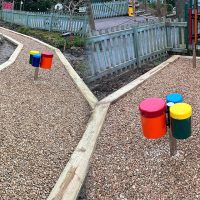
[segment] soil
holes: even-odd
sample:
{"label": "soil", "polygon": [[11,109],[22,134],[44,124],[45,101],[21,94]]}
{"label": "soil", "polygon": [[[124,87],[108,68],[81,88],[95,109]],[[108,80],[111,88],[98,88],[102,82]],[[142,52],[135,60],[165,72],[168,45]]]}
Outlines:
{"label": "soil", "polygon": [[86,78],[86,73],[85,75],[86,69],[87,63],[86,65],[87,58],[87,54],[85,48],[81,47],[72,47],[69,49],[67,49],[63,52],[62,52],[69,62],[79,75],[79,76],[85,80]]}
{"label": "soil", "polygon": [[168,58],[163,58],[162,61],[158,61],[150,62],[144,65],[140,68],[128,70],[118,75],[117,75],[110,77],[105,77],[97,81],[89,83],[88,84],[89,87],[93,93],[94,94],[95,94],[98,99],[99,100],[100,100],[124,86],[137,78],[162,62]]}
{"label": "soil", "polygon": [[0,65],[8,60],[14,51],[16,47],[16,46],[11,43],[5,39],[0,37]]}

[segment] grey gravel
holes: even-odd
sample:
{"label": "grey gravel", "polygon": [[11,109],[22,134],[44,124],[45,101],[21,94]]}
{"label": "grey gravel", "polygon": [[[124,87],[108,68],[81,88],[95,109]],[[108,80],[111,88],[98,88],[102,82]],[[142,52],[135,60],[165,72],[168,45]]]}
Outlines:
{"label": "grey gravel", "polygon": [[34,69],[28,64],[29,54],[29,50],[51,51],[51,50],[36,42],[21,36],[0,29],[0,33],[7,34],[25,45],[22,51],[14,64],[0,72],[0,156],[0,184],[1,186],[0,199],[7,200],[19,200],[17,199],[28,200],[32,199],[36,200],[47,199],[47,198],[74,150],[83,134],[90,114],[90,109],[88,104],[74,84],[56,54],[52,71],[40,70],[38,81],[34,82],[33,79]]}
{"label": "grey gravel", "polygon": [[[91,165],[85,185],[86,200],[96,199],[133,200],[196,200],[200,199],[200,139],[199,135],[200,129],[199,117],[200,109],[200,61],[198,61],[196,70],[192,66],[192,60],[181,58],[163,70],[133,91],[128,94],[111,106],[102,132],[99,138],[95,152],[91,160]],[[161,139],[157,140],[146,140],[141,133],[140,116],[138,109],[138,105],[144,98],[153,97],[158,97],[165,98],[166,95],[173,92],[178,92],[183,94],[185,102],[191,104],[193,108],[192,128],[193,130],[192,135],[189,139],[178,142],[178,152],[176,156],[170,158],[169,151],[168,135]]]}

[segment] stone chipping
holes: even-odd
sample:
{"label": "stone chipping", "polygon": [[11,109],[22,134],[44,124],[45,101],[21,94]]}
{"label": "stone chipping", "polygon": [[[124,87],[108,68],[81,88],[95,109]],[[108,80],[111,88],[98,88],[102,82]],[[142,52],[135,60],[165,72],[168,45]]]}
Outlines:
{"label": "stone chipping", "polygon": [[0,72],[0,160],[0,180],[1,190],[0,199],[4,200],[17,199],[28,200],[32,199],[36,200],[47,199],[47,198],[83,134],[90,115],[90,108],[87,102],[81,94],[69,75],[61,62],[55,53],[53,67],[51,71],[41,69],[39,73],[39,80],[33,81],[34,68],[28,64],[30,50],[48,51],[52,50],[37,42],[30,39],[2,29],[0,27],[0,33],[5,34],[22,43],[24,46],[16,61],[10,66]]}
{"label": "stone chipping", "polygon": [[[190,200],[200,200],[200,194],[200,116],[200,60],[197,61],[197,68],[192,68],[192,59],[180,58],[152,77],[112,105],[109,110],[103,129],[98,139],[97,146],[91,161],[89,172],[84,185],[85,200],[94,200],[98,199],[103,200]],[[144,99],[150,97],[158,97],[165,98],[166,95],[175,92],[181,93],[184,97],[184,102],[191,104],[193,108],[192,127],[192,136],[186,140],[178,141],[178,152],[174,157],[170,157],[169,148],[168,135],[161,139],[155,140],[148,140],[143,137],[141,129],[140,118],[140,114],[138,108],[140,102]]]}

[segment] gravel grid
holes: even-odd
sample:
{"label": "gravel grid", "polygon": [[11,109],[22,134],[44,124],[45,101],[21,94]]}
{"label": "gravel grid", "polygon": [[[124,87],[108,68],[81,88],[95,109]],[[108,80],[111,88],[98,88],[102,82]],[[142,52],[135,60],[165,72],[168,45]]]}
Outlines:
{"label": "gravel grid", "polygon": [[[83,188],[87,200],[112,200],[200,200],[200,139],[199,135],[200,129],[199,117],[200,109],[200,62],[198,59],[197,68],[193,69],[191,60],[185,58],[181,58],[168,66],[151,78],[111,106],[108,113],[104,127],[98,140],[95,152],[91,160],[91,164],[89,172]],[[144,98],[153,97],[158,97],[165,98],[166,95],[173,92],[183,93],[184,101],[192,105],[193,109],[192,125],[193,131],[192,135],[189,139],[182,141],[178,141],[178,152],[176,156],[170,158],[169,151],[168,135],[161,139],[157,140],[148,140],[143,137],[141,132],[140,117],[138,109],[138,105]]]}
{"label": "gravel grid", "polygon": [[83,134],[90,115],[90,108],[87,102],[76,87],[56,54],[54,54],[54,64],[51,71],[45,70],[40,70],[38,81],[33,82],[34,69],[28,64],[29,54],[29,50],[52,51],[43,45],[22,36],[0,29],[0,32],[9,36],[24,44],[22,51],[14,64],[0,72],[0,129],[0,183],[1,187],[0,192],[0,199],[5,200],[28,200],[32,199],[36,200],[47,199],[47,198]]}

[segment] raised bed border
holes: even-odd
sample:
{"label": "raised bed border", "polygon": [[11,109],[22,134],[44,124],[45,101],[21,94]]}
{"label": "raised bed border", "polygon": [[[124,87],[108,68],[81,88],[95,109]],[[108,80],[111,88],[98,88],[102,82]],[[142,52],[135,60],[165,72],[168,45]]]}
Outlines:
{"label": "raised bed border", "polygon": [[5,34],[0,33],[0,35],[1,35],[13,44],[16,45],[17,45],[17,46],[13,53],[7,61],[1,64],[0,65],[0,71],[9,66],[13,64],[17,58],[21,51],[23,47],[23,44],[15,40],[10,37],[5,35]]}

